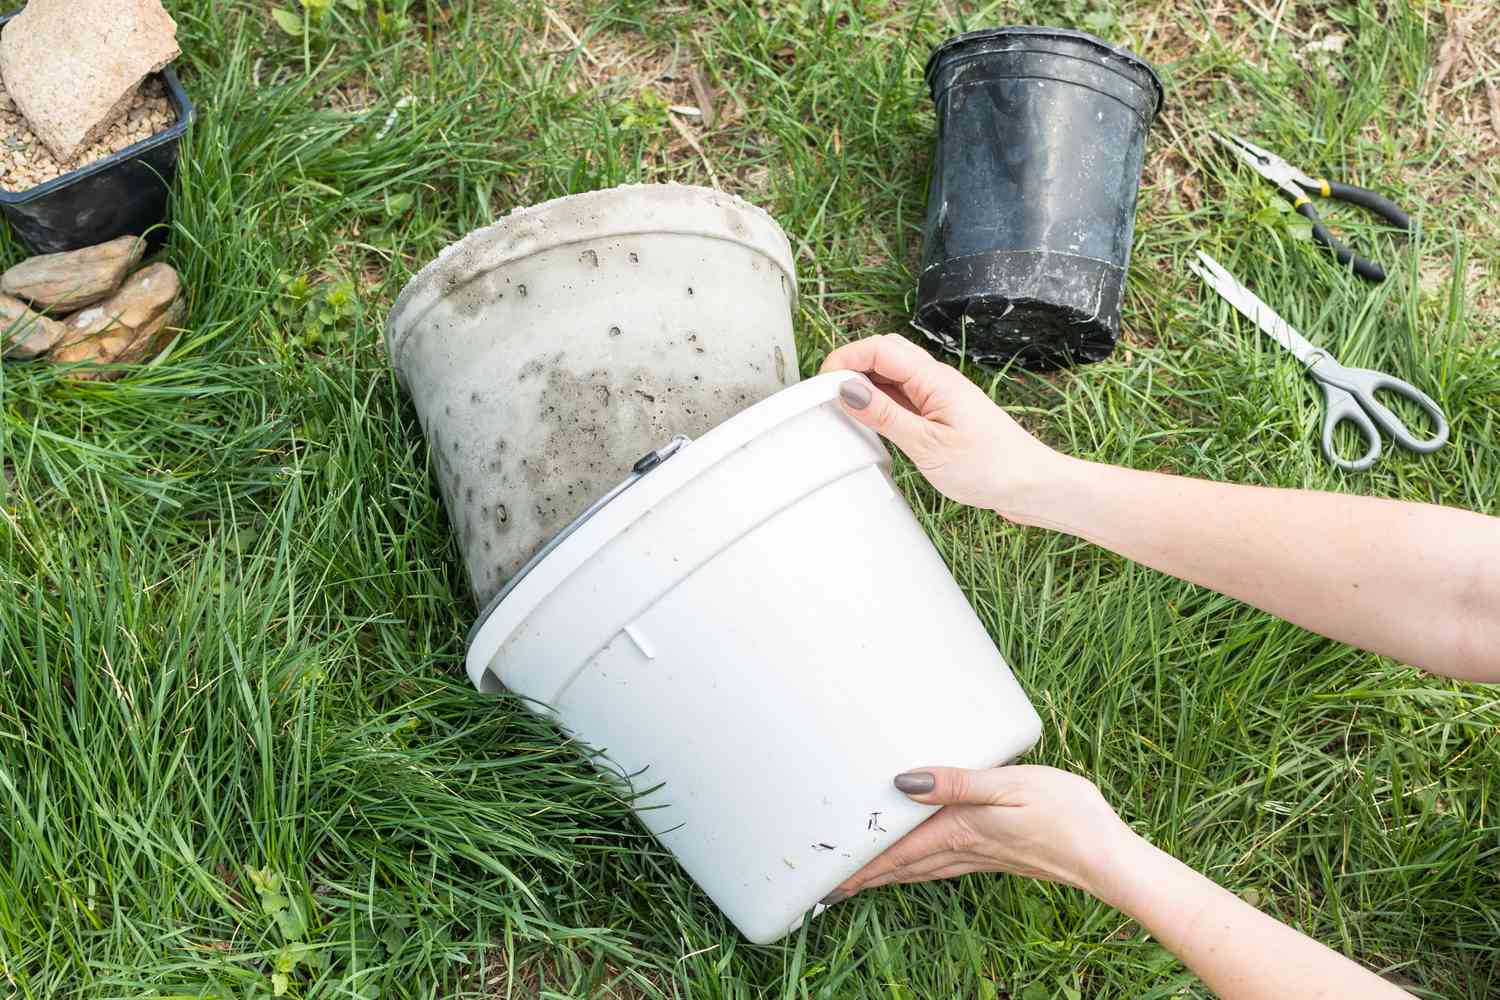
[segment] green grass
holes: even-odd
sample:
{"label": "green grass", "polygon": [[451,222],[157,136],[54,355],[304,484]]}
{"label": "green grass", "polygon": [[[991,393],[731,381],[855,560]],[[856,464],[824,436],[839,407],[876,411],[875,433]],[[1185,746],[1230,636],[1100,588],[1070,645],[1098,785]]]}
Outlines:
{"label": "green grass", "polygon": [[[905,328],[913,288],[933,116],[919,74],[930,46],[958,28],[1013,22],[1091,24],[1159,61],[1171,102],[1150,143],[1121,348],[1110,362],[1050,377],[968,371],[1042,437],[1078,456],[1217,479],[1373,493],[1493,511],[1500,480],[1500,328],[1473,304],[1497,301],[1496,160],[1443,120],[1430,129],[1418,92],[1442,31],[1436,4],[1286,4],[1280,25],[1239,4],[734,3],[557,5],[602,65],[628,53],[639,61],[607,72],[571,48],[538,2],[383,0],[300,43],[278,33],[261,2],[179,2],[181,73],[201,112],[188,141],[168,257],[192,290],[191,329],[167,356],[114,384],[72,384],[42,364],[0,368],[0,998],[270,996],[279,970],[290,997],[1002,997],[1203,995],[1202,986],[1135,926],[1077,891],[996,876],[881,890],[844,904],[776,947],[746,946],[575,751],[512,699],[479,698],[461,672],[462,642],[472,611],[414,417],[392,380],[378,334],[400,284],[448,242],[517,205],[625,181],[706,181],[706,166],[640,99],[639,60],[702,60],[733,117],[701,140],[721,181],[774,212],[797,248],[803,293],[797,325],[804,374],[844,338]],[[1137,830],[1272,913],[1426,996],[1486,998],[1500,990],[1500,783],[1495,692],[1425,677],[1066,539],[943,502],[900,462],[901,483],[1046,721],[1032,759],[1091,775]],[[1412,380],[1437,399],[1452,420],[1453,444],[1430,457],[1391,453],[1369,474],[1338,474],[1316,451],[1321,399],[1296,366],[1205,296],[1182,262],[1205,247],[1317,343]],[[1226,125],[1317,168],[1383,189],[1421,213],[1422,243],[1390,238],[1355,212],[1331,211],[1335,227],[1399,271],[1378,290],[1343,274],[1291,227],[1274,191],[1212,149],[1205,132]],[[282,277],[354,283],[358,307],[312,346]],[[1336,82],[1295,62],[1296,35],[1348,32]]]}

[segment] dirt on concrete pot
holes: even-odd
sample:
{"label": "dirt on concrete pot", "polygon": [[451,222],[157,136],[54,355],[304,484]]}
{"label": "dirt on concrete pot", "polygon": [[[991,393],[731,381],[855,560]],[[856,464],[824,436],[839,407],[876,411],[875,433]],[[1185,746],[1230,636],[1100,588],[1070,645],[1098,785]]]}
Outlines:
{"label": "dirt on concrete pot", "polygon": [[627,475],[635,461],[677,434],[700,435],[735,413],[799,380],[791,317],[796,295],[795,271],[785,234],[768,214],[741,199],[709,189],[675,185],[638,185],[576,195],[519,210],[453,245],[407,284],[388,319],[385,338],[398,379],[411,397],[430,447],[449,516],[460,541],[474,598],[481,607],[559,530]]}

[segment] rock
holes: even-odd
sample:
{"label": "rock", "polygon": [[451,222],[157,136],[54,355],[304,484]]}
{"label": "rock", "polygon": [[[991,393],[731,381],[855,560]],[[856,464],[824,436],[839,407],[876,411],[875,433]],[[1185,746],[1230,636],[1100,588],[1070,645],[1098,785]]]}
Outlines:
{"label": "rock", "polygon": [[180,54],[175,38],[176,24],[158,0],[29,0],[23,11],[7,23],[0,35],[0,74],[6,90],[36,134],[58,160],[67,162],[96,140],[126,110],[143,80]]}
{"label": "rock", "polygon": [[135,236],[123,236],[109,242],[77,250],[31,257],[0,274],[0,292],[30,301],[36,307],[61,312],[70,312],[103,299],[117,290],[126,277],[139,263],[146,248],[145,240]]}
{"label": "rock", "polygon": [[0,344],[4,344],[0,352],[5,358],[30,359],[49,352],[66,334],[65,325],[32,311],[25,303],[8,295],[0,295]]}
{"label": "rock", "polygon": [[[185,300],[180,296],[171,302],[165,312],[139,331],[112,356],[104,356],[117,343],[110,334],[100,339],[101,353],[98,357],[76,359],[82,361],[93,360],[97,363],[115,365],[139,363],[150,360],[166,348],[178,331],[186,313]],[[111,380],[121,377],[126,371],[117,367],[89,367],[76,368],[69,373],[70,378],[85,380]]]}
{"label": "rock", "polygon": [[[134,363],[149,359],[167,345],[184,313],[184,304],[178,274],[168,264],[158,263],[147,266],[130,277],[113,296],[76,314],[66,322],[62,341],[52,352],[51,359],[61,363],[91,362],[95,364]],[[121,372],[82,369],[74,376],[85,379],[118,377]]]}

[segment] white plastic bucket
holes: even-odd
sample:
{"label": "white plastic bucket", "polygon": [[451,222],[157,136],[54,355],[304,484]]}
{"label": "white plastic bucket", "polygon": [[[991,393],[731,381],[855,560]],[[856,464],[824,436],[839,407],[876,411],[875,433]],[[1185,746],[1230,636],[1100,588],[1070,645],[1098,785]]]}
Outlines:
{"label": "white plastic bucket", "polygon": [[698,435],[751,404],[799,380],[792,328],[796,275],[786,237],[767,213],[729,194],[685,185],[638,185],[580,194],[522,209],[452,245],[406,285],[389,317],[385,334],[396,375],[412,399],[427,439],[476,602],[482,607],[547,540],[624,476],[635,458],[675,433]]}
{"label": "white plastic bucket", "polygon": [[845,372],[818,376],[761,401],[678,451],[587,516],[517,579],[473,632],[466,665],[481,690],[512,689],[602,756],[639,793],[638,816],[749,940],[764,944],[787,934],[822,897],[931,813],[893,789],[892,776],[919,765],[989,766],[1011,760],[1036,743],[1041,722],[889,476],[890,457],[877,437],[844,415],[835,399]]}

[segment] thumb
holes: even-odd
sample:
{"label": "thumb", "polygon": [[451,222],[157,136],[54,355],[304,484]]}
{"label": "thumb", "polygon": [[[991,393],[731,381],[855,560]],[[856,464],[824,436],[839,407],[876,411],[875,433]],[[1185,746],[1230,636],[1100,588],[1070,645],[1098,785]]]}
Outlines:
{"label": "thumb", "polygon": [[916,801],[929,804],[1020,805],[1018,784],[1005,773],[1007,768],[993,768],[978,770],[941,767],[930,767],[898,774],[893,782],[896,788]]}
{"label": "thumb", "polygon": [[873,430],[896,445],[907,457],[920,464],[920,457],[927,447],[928,427],[924,419],[897,403],[888,395],[862,375],[857,375],[843,382],[839,388],[840,398],[845,412],[858,422]]}

